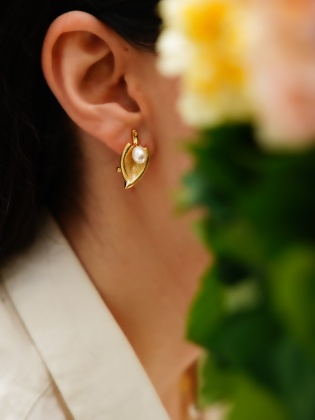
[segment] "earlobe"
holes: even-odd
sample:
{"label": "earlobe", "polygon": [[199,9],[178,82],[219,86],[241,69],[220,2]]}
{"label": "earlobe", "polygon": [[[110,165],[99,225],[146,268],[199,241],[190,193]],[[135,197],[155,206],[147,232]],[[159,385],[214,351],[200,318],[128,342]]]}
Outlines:
{"label": "earlobe", "polygon": [[57,18],[52,24],[47,32],[42,51],[42,66],[44,75],[49,86],[59,102],[71,119],[84,131],[93,137],[101,141],[117,153],[121,153],[125,146],[127,137],[131,130],[141,128],[142,120],[141,110],[136,99],[129,96],[130,88],[126,80],[133,79],[128,77],[130,55],[128,51],[130,47],[122,38],[93,16],[83,12],[73,11]]}

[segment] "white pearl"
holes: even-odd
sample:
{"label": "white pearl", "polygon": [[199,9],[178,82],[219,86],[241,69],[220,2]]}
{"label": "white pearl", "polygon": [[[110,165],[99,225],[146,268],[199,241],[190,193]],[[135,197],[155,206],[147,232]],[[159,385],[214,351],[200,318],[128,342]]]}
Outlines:
{"label": "white pearl", "polygon": [[132,152],[132,156],[134,161],[139,164],[143,164],[146,161],[147,157],[147,153],[145,149],[140,146],[135,146]]}

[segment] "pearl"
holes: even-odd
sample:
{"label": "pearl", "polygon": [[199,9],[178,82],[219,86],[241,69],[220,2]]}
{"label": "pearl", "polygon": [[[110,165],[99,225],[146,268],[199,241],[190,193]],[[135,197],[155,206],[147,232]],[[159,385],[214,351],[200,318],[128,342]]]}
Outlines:
{"label": "pearl", "polygon": [[142,164],[146,161],[147,157],[147,153],[145,149],[144,148],[140,146],[135,146],[132,152],[132,154],[133,160],[138,164]]}

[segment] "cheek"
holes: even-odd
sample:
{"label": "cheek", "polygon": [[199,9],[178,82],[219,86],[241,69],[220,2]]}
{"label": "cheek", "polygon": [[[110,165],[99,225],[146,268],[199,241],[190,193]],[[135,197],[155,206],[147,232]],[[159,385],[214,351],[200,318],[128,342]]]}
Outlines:
{"label": "cheek", "polygon": [[192,160],[183,147],[185,141],[194,139],[197,133],[183,122],[177,110],[177,105],[179,94],[179,80],[174,80],[166,79],[160,76],[156,86],[153,104],[152,114],[154,122],[154,134],[156,139],[157,149],[157,156],[160,174],[163,178],[164,185],[168,188],[178,188],[182,174],[190,168],[192,164]]}
{"label": "cheek", "polygon": [[156,132],[159,136],[158,140],[159,144],[167,142],[173,143],[187,139],[194,138],[196,134],[192,128],[185,124],[178,112],[178,104],[180,88],[180,81],[177,79],[167,79],[159,75],[155,97],[155,108],[154,112],[156,125]]}
{"label": "cheek", "polygon": [[158,148],[165,147],[175,142],[195,137],[195,131],[184,123],[181,118],[178,111],[178,105],[180,94],[180,78],[169,78],[162,76],[158,70],[156,57],[145,55],[141,57],[142,61],[140,66],[138,65],[135,71],[139,80],[139,89],[142,93],[144,103],[146,111],[146,116]]}

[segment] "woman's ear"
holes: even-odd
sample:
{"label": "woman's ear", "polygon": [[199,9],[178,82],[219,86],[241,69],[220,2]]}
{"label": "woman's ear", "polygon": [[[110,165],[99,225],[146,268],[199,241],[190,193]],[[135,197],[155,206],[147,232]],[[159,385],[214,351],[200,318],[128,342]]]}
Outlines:
{"label": "woman's ear", "polygon": [[[133,98],[131,92],[137,92],[136,87],[131,85],[137,81],[133,76],[135,49],[131,46],[112,30],[93,16],[83,12],[73,11],[58,17],[51,25],[46,35],[42,51],[42,66],[44,75],[49,86],[59,102],[71,119],[84,131],[105,144],[116,153],[120,153],[130,138],[127,133],[134,129],[140,130],[144,124],[141,106],[135,93]],[[150,139],[146,136],[146,144],[150,146]]]}

